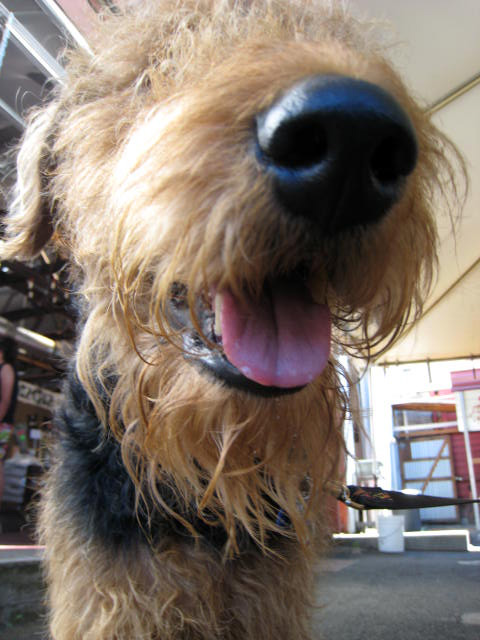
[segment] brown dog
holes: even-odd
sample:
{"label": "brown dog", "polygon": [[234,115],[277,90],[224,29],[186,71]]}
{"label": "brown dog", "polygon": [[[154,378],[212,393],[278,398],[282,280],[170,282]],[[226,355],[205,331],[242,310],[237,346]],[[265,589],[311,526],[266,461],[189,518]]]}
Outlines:
{"label": "brown dog", "polygon": [[33,115],[19,153],[17,185],[9,216],[3,257],[29,259],[49,241],[69,258],[82,315],[75,358],[56,423],[59,437],[42,509],[41,529],[46,548],[53,639],[58,640],[308,640],[313,559],[329,530],[324,510],[327,483],[336,478],[343,447],[341,424],[348,406],[337,359],[341,350],[366,357],[396,337],[421,308],[435,261],[436,234],[431,205],[433,193],[453,176],[444,154],[446,144],[373,43],[369,31],[339,10],[303,1],[159,0],[102,21],[92,42],[93,57],[80,51],[71,54],[68,82],[49,106]]}

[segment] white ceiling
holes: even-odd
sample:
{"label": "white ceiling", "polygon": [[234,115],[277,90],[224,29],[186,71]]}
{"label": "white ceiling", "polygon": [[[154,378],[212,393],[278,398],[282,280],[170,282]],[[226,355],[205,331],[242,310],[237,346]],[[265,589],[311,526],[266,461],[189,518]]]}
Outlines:
{"label": "white ceiling", "polygon": [[[387,353],[380,358],[380,362],[394,362],[475,356],[480,355],[480,264],[472,268],[480,258],[480,84],[432,116],[435,122],[454,142],[466,160],[470,181],[470,189],[456,236],[452,234],[450,221],[440,203],[438,210],[438,222],[441,240],[439,255],[440,265],[437,282],[427,303],[424,315],[413,329]],[[391,57],[413,91],[424,104],[430,106],[480,73],[480,0],[351,0],[350,7],[358,14],[377,19],[390,21],[393,29],[391,36],[398,44],[391,49]]]}
{"label": "white ceiling", "polygon": [[351,0],[349,5],[356,14],[380,21],[384,20],[391,23],[393,38],[399,45],[392,50],[392,57],[415,93],[424,98],[428,103],[432,103],[480,71],[480,0]]}

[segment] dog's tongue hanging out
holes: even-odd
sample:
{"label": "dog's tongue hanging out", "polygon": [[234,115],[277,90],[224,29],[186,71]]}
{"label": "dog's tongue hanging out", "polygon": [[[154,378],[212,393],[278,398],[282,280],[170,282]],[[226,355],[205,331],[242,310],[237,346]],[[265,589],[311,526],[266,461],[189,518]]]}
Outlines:
{"label": "dog's tongue hanging out", "polygon": [[282,283],[272,287],[268,296],[264,296],[260,301],[238,301],[228,289],[222,292],[221,324],[223,348],[227,359],[246,377],[262,385],[283,388],[290,388],[303,386],[313,381],[324,369],[328,361],[330,350],[331,326],[330,314],[327,305],[313,303],[307,289],[290,283]]}

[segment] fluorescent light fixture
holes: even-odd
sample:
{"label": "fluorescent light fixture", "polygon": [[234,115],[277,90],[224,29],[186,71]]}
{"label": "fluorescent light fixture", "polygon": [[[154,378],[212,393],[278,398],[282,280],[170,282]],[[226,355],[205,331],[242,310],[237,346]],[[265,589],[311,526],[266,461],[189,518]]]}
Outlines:
{"label": "fluorescent light fixture", "polygon": [[7,336],[12,338],[18,343],[19,347],[34,348],[52,354],[57,351],[57,345],[56,341],[36,332],[22,327],[18,327],[5,318],[0,315],[0,336]]}
{"label": "fluorescent light fixture", "polygon": [[16,329],[17,333],[21,335],[39,345],[41,345],[47,349],[53,352],[56,348],[56,344],[55,340],[49,338],[38,333],[22,327],[17,327]]}

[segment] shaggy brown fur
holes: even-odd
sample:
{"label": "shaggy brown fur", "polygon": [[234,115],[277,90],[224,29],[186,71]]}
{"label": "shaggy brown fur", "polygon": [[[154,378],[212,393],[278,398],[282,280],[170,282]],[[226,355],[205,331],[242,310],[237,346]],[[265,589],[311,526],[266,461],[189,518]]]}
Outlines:
{"label": "shaggy brown fur", "polygon": [[[50,105],[32,115],[18,158],[18,179],[1,256],[29,260],[49,241],[71,259],[72,279],[81,300],[82,318],[75,358],[75,372],[95,409],[102,433],[84,455],[91,457],[116,443],[134,491],[140,536],[117,545],[100,533],[88,505],[99,496],[80,496],[75,504],[62,482],[83,444],[70,434],[83,421],[83,400],[69,400],[59,423],[64,436],[43,502],[41,529],[46,548],[53,639],[58,640],[248,640],[308,640],[313,560],[328,528],[324,514],[326,482],[336,478],[343,451],[341,424],[348,406],[336,357],[343,350],[362,358],[385,347],[419,313],[435,264],[436,233],[431,205],[435,192],[448,189],[453,175],[445,156],[446,142],[410,96],[374,41],[370,27],[358,24],[342,10],[302,1],[161,0],[137,4],[132,12],[102,20],[92,41],[93,57],[79,50],[69,55],[68,80]],[[255,117],[304,77],[333,73],[370,82],[383,88],[403,107],[416,132],[419,160],[405,182],[401,196],[380,221],[331,234],[312,231],[306,218],[286,216],[278,202],[270,179],[251,147]],[[322,374],[296,393],[267,397],[239,390],[212,378],[185,357],[184,332],[171,318],[172,286],[181,283],[180,302],[189,307],[192,325],[211,350],[222,351],[205,333],[198,307],[216,291],[229,291],[240,301],[260,299],[268,282],[299,272],[313,299],[329,307],[333,322],[332,355]],[[183,534],[155,535],[155,517],[176,521]],[[221,546],[207,543],[198,526],[225,532]],[[118,508],[119,499],[109,478],[108,500]],[[100,474],[98,459],[88,473]]]}

